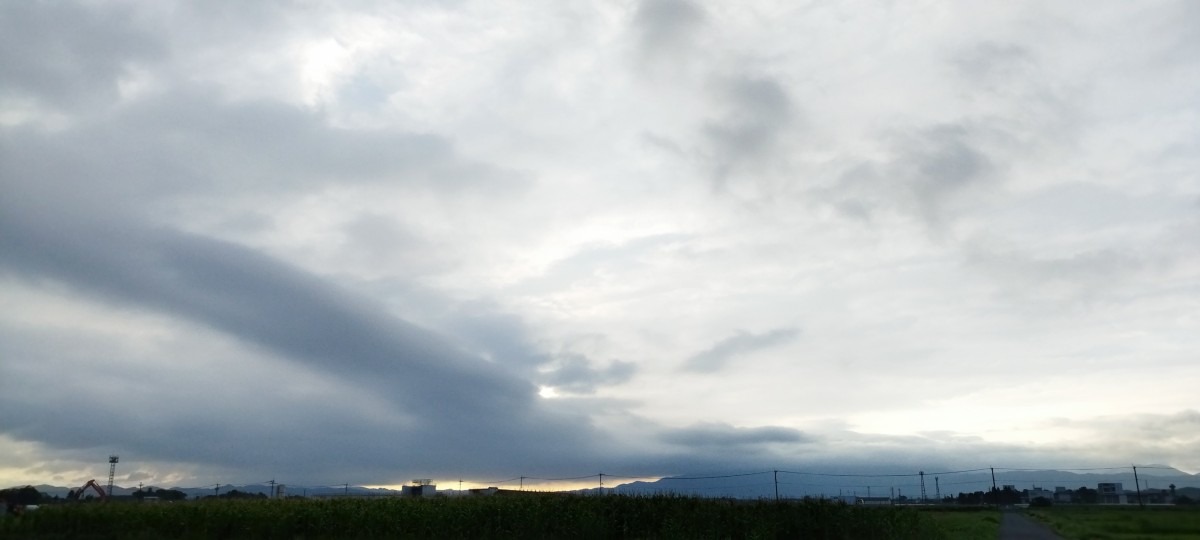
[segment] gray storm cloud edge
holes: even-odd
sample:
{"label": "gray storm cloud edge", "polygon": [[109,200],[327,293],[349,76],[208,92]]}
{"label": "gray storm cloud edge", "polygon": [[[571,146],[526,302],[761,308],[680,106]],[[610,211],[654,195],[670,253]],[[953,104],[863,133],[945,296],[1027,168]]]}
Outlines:
{"label": "gray storm cloud edge", "polygon": [[[685,453],[667,456],[615,450],[619,438],[587,428],[588,419],[563,417],[546,410],[533,399],[533,386],[460,353],[440,338],[387,316],[312,276],[239,246],[166,229],[116,220],[42,215],[7,206],[0,219],[0,262],[9,274],[36,281],[49,279],[117,304],[132,304],[202,324],[348,382],[372,394],[385,396],[397,410],[413,415],[420,423],[389,433],[373,423],[327,414],[297,422],[280,422],[288,413],[275,411],[263,422],[231,422],[192,412],[147,434],[144,422],[129,421],[129,429],[99,430],[129,412],[105,405],[69,417],[72,421],[50,421],[59,414],[52,408],[30,409],[15,394],[5,408],[4,430],[20,438],[73,448],[111,444],[116,437],[157,458],[216,464],[236,452],[235,465],[297,469],[329,467],[340,472],[348,469],[341,461],[353,458],[362,462],[349,470],[394,466],[401,456],[440,467],[482,467],[482,463],[529,463],[560,470],[588,462],[634,463],[639,470],[651,463],[686,463],[694,460]],[[620,363],[603,372],[558,374],[575,386],[590,378],[618,380],[628,376]],[[688,440],[699,443],[706,433],[695,433]],[[438,440],[435,448],[422,448],[427,440]],[[473,451],[483,440],[487,451]]]}
{"label": "gray storm cloud edge", "polygon": [[[29,215],[9,207],[3,211],[0,260],[7,271],[38,279],[53,279],[119,303],[131,303],[195,321],[268,348],[285,357],[346,380],[368,392],[387,395],[397,409],[415,413],[424,425],[387,434],[374,424],[331,414],[276,429],[257,422],[224,423],[219,417],[187,416],[151,436],[134,429],[118,433],[143,451],[164,460],[182,457],[192,462],[230,465],[248,470],[270,467],[308,472],[310,478],[352,474],[365,480],[380,469],[416,462],[440,469],[456,466],[483,470],[484,463],[575,472],[583,463],[605,463],[619,471],[652,474],[674,471],[725,469],[794,460],[766,452],[751,452],[740,458],[702,449],[807,443],[811,437],[792,429],[767,427],[747,429],[711,425],[672,430],[659,428],[662,440],[683,448],[669,451],[616,451],[611,445],[621,445],[620,435],[586,429],[586,419],[556,419],[533,404],[531,386],[461,357],[437,338],[376,312],[313,277],[235,245],[157,228],[139,230],[132,224],[69,224],[65,215],[28,223]],[[122,416],[122,410],[101,407],[75,416],[75,423],[49,422],[53,408],[44,408],[18,426],[10,415],[4,420],[5,430],[25,439],[79,448],[81,442],[104,446],[113,434],[95,428]],[[218,446],[199,444],[191,436],[226,441]],[[777,340],[795,332],[780,330],[762,335]],[[19,403],[7,403],[4,410],[33,412]],[[287,413],[274,413],[275,424]],[[753,339],[739,346],[761,345]],[[390,369],[398,359],[404,369]],[[447,402],[458,410],[445,410]]]}
{"label": "gray storm cloud edge", "polygon": [[167,47],[158,37],[138,28],[130,22],[137,18],[129,7],[110,5],[103,9],[88,9],[72,3],[43,3],[10,2],[0,5],[0,63],[5,68],[0,75],[0,86],[17,95],[27,96],[63,109],[76,110],[103,104],[117,94],[116,77],[124,71],[130,61],[155,61],[165,56]]}
{"label": "gray storm cloud edge", "polygon": [[[437,431],[438,426],[452,423],[477,436],[493,436],[499,445],[507,441],[519,449],[525,440],[555,441],[574,448],[587,422],[557,420],[536,406],[534,387],[482,362],[473,361],[442,340],[425,331],[383,314],[380,310],[312,276],[239,246],[175,231],[115,219],[47,214],[40,209],[4,204],[0,237],[0,263],[10,272],[34,281],[55,280],[111,302],[136,304],[172,316],[191,320],[251,343],[389,397],[396,407],[416,413],[423,421],[422,432]],[[496,418],[488,412],[507,411]]]}
{"label": "gray storm cloud edge", "polygon": [[[13,217],[23,215],[9,207],[3,214],[0,262],[11,272],[60,280],[118,302],[130,302],[193,320],[269,348],[289,358],[333,373],[374,393],[403,391],[439,404],[453,402],[459,411],[448,411],[389,394],[397,408],[414,412],[429,424],[389,435],[374,424],[331,415],[273,431],[253,422],[231,426],[214,417],[183,418],[150,437],[132,430],[120,433],[142,451],[165,460],[173,458],[257,470],[267,467],[307,473],[309,478],[349,475],[366,480],[381,469],[415,462],[441,469],[457,466],[481,470],[487,462],[503,467],[577,472],[581,464],[603,463],[622,472],[652,474],[782,465],[804,459],[803,453],[785,457],[764,449],[764,445],[820,442],[811,436],[790,428],[736,428],[725,425],[699,425],[684,429],[658,429],[660,440],[684,448],[676,451],[605,452],[609,444],[620,444],[620,435],[593,431],[537,413],[528,384],[470,365],[437,338],[371,311],[311,277],[241,247],[162,230],[137,231],[110,224],[107,228],[76,226],[18,223]],[[4,430],[24,439],[79,448],[81,433],[94,445],[103,445],[112,435],[96,428],[122,416],[122,410],[102,407],[74,415],[76,423],[50,422],[54,409],[41,406],[41,416],[26,403],[5,403]],[[912,452],[866,435],[857,442],[891,453],[896,460]],[[388,372],[389,351],[413,368],[402,373]],[[195,435],[227,441],[215,447],[187,443]],[[102,255],[71,244],[57,234],[87,246],[102,239]],[[289,332],[264,327],[254,319],[281,320]],[[327,355],[349,351],[349,360],[327,365]],[[406,352],[416,348],[440,360],[439,365]],[[313,333],[300,346],[287,343],[304,331]],[[211,294],[172,292],[173,287],[191,288]],[[31,414],[22,424],[15,423],[16,410]],[[721,448],[753,449],[731,457]],[[127,266],[138,265],[136,285]],[[320,328],[328,321],[342,321],[332,329]],[[446,437],[441,428],[467,434]],[[146,274],[147,261],[162,266]],[[278,282],[250,288],[260,279]],[[98,237],[95,230],[121,231]],[[484,440],[484,452],[470,450]],[[225,459],[210,453],[237,454]],[[434,448],[422,443],[437,438]],[[265,439],[271,446],[255,446]],[[912,447],[911,439],[898,441]]]}
{"label": "gray storm cloud edge", "polygon": [[817,438],[795,429],[775,427],[739,428],[725,424],[707,423],[665,431],[662,435],[662,440],[675,444],[696,447],[714,446],[724,448],[751,446],[774,443],[808,443],[817,442]]}

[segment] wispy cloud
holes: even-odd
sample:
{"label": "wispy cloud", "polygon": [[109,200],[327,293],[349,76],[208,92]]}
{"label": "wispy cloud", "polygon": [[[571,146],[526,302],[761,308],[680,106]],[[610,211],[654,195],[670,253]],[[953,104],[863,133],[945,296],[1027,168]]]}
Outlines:
{"label": "wispy cloud", "polygon": [[792,341],[799,337],[800,331],[796,328],[779,328],[759,334],[741,331],[716,343],[706,350],[690,357],[685,362],[683,368],[688,371],[708,373],[717,371],[725,367],[737,357],[778,346]]}

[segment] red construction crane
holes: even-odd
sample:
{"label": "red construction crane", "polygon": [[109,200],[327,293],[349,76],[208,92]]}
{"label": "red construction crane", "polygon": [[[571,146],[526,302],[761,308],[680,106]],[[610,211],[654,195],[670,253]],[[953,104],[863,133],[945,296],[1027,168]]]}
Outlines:
{"label": "red construction crane", "polygon": [[97,493],[102,501],[107,500],[108,495],[103,488],[93,479],[90,480],[80,488],[70,490],[67,495],[67,500],[72,501],[76,501],[81,499],[85,491],[90,487]]}

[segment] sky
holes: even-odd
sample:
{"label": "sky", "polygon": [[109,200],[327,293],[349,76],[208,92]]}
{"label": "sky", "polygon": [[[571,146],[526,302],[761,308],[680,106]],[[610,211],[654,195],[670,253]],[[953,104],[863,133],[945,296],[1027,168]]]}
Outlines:
{"label": "sky", "polygon": [[183,487],[276,480],[295,485],[396,485],[414,478],[488,480],[609,474],[643,477],[781,468],[1074,467],[1156,463],[1200,472],[1200,3],[1190,1],[832,2],[633,0],[189,2],[0,2],[0,306],[0,485],[73,484],[107,476],[108,455],[121,455],[115,482]]}

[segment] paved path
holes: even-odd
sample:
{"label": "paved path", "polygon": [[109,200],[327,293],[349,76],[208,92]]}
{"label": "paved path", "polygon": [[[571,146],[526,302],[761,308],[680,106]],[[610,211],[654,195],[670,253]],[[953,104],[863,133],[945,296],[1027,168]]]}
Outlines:
{"label": "paved path", "polygon": [[1062,540],[1062,537],[1053,532],[1050,528],[1030,518],[1018,511],[1003,511],[1000,529],[999,540]]}

